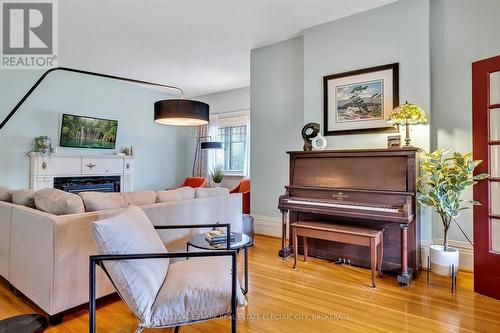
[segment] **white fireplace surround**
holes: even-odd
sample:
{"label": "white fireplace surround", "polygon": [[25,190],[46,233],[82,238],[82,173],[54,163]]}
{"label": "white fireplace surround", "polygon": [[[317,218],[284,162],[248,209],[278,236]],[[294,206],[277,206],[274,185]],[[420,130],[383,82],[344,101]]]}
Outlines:
{"label": "white fireplace surround", "polygon": [[54,177],[74,177],[105,176],[120,176],[120,182],[121,192],[129,192],[133,190],[134,160],[132,156],[126,156],[106,154],[81,154],[83,155],[53,153],[49,154],[29,153],[30,163],[30,188],[34,190],[38,190],[46,188],[54,188]]}

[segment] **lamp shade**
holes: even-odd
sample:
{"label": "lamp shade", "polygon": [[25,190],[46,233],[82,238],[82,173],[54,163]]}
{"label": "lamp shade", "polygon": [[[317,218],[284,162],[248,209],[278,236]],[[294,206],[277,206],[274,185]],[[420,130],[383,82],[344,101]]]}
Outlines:
{"label": "lamp shade", "polygon": [[204,125],[209,122],[209,105],[203,102],[185,99],[170,99],[166,100],[161,100],[154,103],[154,121],[160,124],[178,126],[195,126]]}
{"label": "lamp shade", "polygon": [[202,150],[211,149],[222,149],[222,142],[208,141],[200,143],[200,146]]}
{"label": "lamp shade", "polygon": [[412,124],[410,125],[416,124],[427,123],[427,117],[425,113],[421,107],[417,105],[406,102],[406,103],[400,106],[396,107],[393,111],[389,116],[387,122],[389,124]]}

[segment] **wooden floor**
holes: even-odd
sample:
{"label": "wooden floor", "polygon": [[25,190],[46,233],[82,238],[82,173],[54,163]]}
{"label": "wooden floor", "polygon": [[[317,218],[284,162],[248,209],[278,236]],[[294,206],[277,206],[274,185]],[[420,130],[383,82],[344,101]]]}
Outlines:
{"label": "wooden floor", "polygon": [[[258,236],[249,254],[249,283],[248,306],[238,312],[243,317],[238,322],[238,332],[468,332],[500,332],[500,302],[472,292],[473,281],[471,273],[460,272],[458,280],[458,293],[450,294],[450,280],[432,275],[431,285],[427,288],[425,271],[409,288],[400,288],[396,283],[394,276],[386,276],[382,279],[377,279],[377,289],[370,288],[369,270],[344,266],[338,266],[329,262],[312,258],[307,263],[299,262],[297,271],[292,269],[293,260],[283,261],[276,256],[280,241],[273,238]],[[134,332],[137,322],[124,303],[115,298],[99,304],[97,314],[98,332]],[[24,313],[41,312],[35,306],[23,297],[17,299],[8,289],[6,282],[0,283],[0,319]],[[50,328],[45,332],[88,332],[88,315],[85,309],[65,317],[63,324]],[[183,327],[180,333],[199,332],[229,332],[229,322],[226,318]],[[146,330],[143,332],[170,332],[174,330],[164,329],[160,330]]]}

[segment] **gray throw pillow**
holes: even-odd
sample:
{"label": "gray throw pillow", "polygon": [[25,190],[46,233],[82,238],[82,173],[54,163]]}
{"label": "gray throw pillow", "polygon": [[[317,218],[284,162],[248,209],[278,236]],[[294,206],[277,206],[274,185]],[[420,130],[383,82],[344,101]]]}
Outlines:
{"label": "gray throw pillow", "polygon": [[58,215],[63,215],[70,214],[81,213],[85,212],[84,206],[81,198],[77,195],[70,193],[57,189],[52,188],[48,188],[35,192],[35,205],[37,209],[53,214]]}
{"label": "gray throw pillow", "polygon": [[[167,251],[158,234],[146,214],[139,208],[135,206],[129,206],[128,208],[112,217],[92,223],[91,229],[99,254],[133,254],[156,253],[166,253]],[[147,325],[151,314],[151,308],[164,281],[169,267],[169,259],[148,259],[144,260],[106,261],[104,265],[120,295],[134,313],[141,321],[141,323]]]}
{"label": "gray throw pillow", "polygon": [[125,200],[128,205],[133,205],[140,206],[157,203],[156,202],[156,192],[152,191],[139,191],[135,192],[122,192],[121,194]]}
{"label": "gray throw pillow", "polygon": [[123,208],[127,207],[128,205],[121,193],[115,192],[80,192],[79,195],[83,201],[85,207],[85,211],[88,212],[105,210]]}
{"label": "gray throw pillow", "polygon": [[158,203],[175,201],[193,199],[195,196],[195,189],[191,187],[187,186],[179,188],[165,191],[160,191],[156,192],[157,196],[157,199],[156,199]]}
{"label": "gray throw pillow", "polygon": [[36,207],[34,197],[35,199],[35,191],[30,189],[20,189],[22,190],[17,190],[13,191],[12,198],[12,203],[25,206],[27,207],[34,208]]}
{"label": "gray throw pillow", "polygon": [[11,202],[12,202],[12,194],[13,190],[10,189],[10,188],[2,186],[0,186],[0,201]]}

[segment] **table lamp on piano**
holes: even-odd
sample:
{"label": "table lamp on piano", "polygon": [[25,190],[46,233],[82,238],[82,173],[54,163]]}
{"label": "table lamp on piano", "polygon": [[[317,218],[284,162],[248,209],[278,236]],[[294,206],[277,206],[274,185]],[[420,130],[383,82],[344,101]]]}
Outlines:
{"label": "table lamp on piano", "polygon": [[421,107],[417,105],[409,103],[406,100],[406,103],[400,106],[396,107],[393,111],[389,116],[387,123],[392,125],[396,124],[401,125],[405,125],[405,147],[411,147],[410,130],[410,125],[423,124],[427,124],[427,117],[425,113]]}

